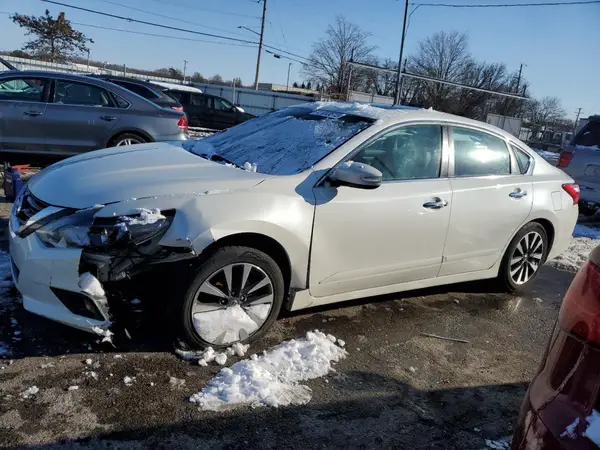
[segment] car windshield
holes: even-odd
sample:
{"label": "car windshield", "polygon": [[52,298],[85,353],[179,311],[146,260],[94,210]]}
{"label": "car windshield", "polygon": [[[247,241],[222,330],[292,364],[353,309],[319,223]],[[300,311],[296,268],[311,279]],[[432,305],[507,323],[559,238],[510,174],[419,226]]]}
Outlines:
{"label": "car windshield", "polygon": [[230,162],[240,167],[252,168],[258,172],[273,175],[290,175],[306,170],[339,146],[371,125],[375,120],[354,115],[324,110],[315,110],[304,107],[292,107],[256,118],[230,129],[195,142],[189,150],[201,156]]}

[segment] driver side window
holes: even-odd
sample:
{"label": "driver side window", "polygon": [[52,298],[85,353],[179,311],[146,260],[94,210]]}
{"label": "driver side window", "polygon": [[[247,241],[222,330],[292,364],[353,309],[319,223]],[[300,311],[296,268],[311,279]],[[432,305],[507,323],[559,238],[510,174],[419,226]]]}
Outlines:
{"label": "driver side window", "polygon": [[356,162],[361,162],[372,166],[380,170],[383,175],[383,181],[390,181],[438,178],[440,173],[442,146],[442,127],[438,125],[413,125],[395,129],[384,134],[358,152],[352,159]]}

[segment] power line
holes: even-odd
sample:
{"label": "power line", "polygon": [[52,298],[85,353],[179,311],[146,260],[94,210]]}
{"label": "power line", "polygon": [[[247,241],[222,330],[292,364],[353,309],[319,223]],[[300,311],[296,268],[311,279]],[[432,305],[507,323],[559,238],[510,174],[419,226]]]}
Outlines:
{"label": "power line", "polygon": [[[217,14],[229,15],[256,19],[260,19],[261,17],[225,11],[215,10],[207,8],[200,7],[188,5],[176,4],[171,4],[168,6],[175,6],[186,9],[216,13]],[[166,2],[163,0],[151,0],[164,6]],[[253,1],[254,4],[259,2]]]}
{"label": "power line", "polygon": [[175,20],[180,22],[198,26],[205,28],[214,30],[233,34],[243,36],[240,34],[232,31],[201,24],[176,17],[166,15],[123,4],[121,3],[109,0],[98,0],[100,1],[109,4],[136,11],[155,16],[172,20]]}
{"label": "power line", "polygon": [[412,3],[410,4],[416,6],[441,7],[464,8],[499,8],[522,7],[551,6],[587,5],[590,4],[600,4],[600,0],[586,0],[582,1],[565,2],[564,1],[537,3],[526,3],[504,4],[459,4],[437,3]]}
{"label": "power line", "polygon": [[42,0],[42,1],[53,4],[92,13],[127,21],[168,29],[211,37],[244,43],[251,44],[259,44],[252,41],[207,33],[175,27],[167,25],[154,23],[108,13],[72,5],[52,0]]}
{"label": "power line", "polygon": [[75,25],[100,29],[140,35],[178,40],[196,42],[206,43],[213,44],[235,46],[240,47],[255,48],[255,45],[229,42],[215,41],[182,37],[159,34],[115,28],[101,26],[83,23],[75,22],[71,22]]}

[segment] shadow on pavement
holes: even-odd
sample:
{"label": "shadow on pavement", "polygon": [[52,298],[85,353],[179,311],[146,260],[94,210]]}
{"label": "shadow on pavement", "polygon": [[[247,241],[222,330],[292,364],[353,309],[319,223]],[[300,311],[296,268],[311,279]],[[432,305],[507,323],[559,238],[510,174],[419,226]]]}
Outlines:
{"label": "shadow on pavement", "polygon": [[253,408],[246,406],[219,412],[202,412],[190,404],[184,417],[170,417],[168,411],[144,417],[136,416],[135,411],[112,411],[107,414],[123,418],[110,432],[99,432],[74,440],[59,440],[52,444],[36,445],[27,448],[42,450],[75,448],[94,449],[118,448],[229,449],[286,449],[349,448],[380,449],[384,448],[437,449],[485,449],[484,439],[497,439],[511,434],[520,404],[527,387],[526,383],[465,387],[423,391],[396,380],[364,372],[348,372],[344,381],[329,383],[328,388],[350,390],[349,383],[356,383],[354,392],[348,394],[352,399],[278,408]]}

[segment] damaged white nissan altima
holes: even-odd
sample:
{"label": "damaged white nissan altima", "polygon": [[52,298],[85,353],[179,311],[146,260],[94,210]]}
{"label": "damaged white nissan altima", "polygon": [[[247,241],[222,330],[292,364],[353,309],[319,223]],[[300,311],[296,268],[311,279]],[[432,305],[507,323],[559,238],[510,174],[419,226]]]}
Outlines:
{"label": "damaged white nissan altima", "polygon": [[515,137],[487,124],[429,110],[336,103],[316,103],[279,110],[204,139],[179,143],[154,143],[89,152],[54,164],[33,178],[16,200],[9,224],[13,276],[27,310],[82,330],[102,332],[120,324],[120,312],[136,298],[147,301],[147,279],[153,282],[180,338],[191,347],[222,346],[259,339],[273,323],[282,308],[294,310],[356,298],[477,279],[495,279],[508,291],[529,286],[543,263],[566,249],[578,215],[578,186],[563,172],[553,167]]}

